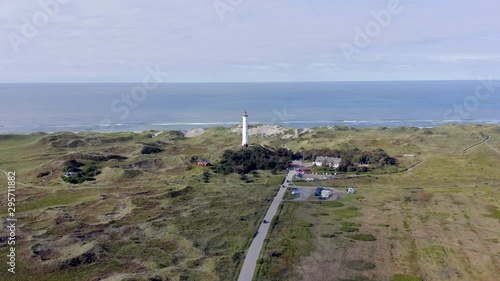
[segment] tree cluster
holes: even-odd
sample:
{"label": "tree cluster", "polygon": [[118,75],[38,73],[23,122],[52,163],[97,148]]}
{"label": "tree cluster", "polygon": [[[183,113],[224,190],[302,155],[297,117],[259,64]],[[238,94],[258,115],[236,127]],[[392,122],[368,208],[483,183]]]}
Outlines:
{"label": "tree cluster", "polygon": [[364,172],[368,169],[365,167],[359,167],[359,165],[369,165],[375,167],[382,168],[385,166],[393,166],[398,164],[396,159],[390,156],[382,149],[378,149],[370,151],[364,151],[357,148],[338,150],[340,149],[336,149],[322,148],[324,149],[304,150],[297,152],[304,161],[314,161],[316,157],[321,156],[341,158],[342,160],[338,170],[344,172]]}
{"label": "tree cluster", "polygon": [[284,170],[289,166],[294,158],[293,152],[284,148],[280,148],[276,150],[273,150],[262,147],[253,147],[251,148],[245,148],[238,151],[227,150],[223,153],[221,161],[214,167],[215,171],[225,174],[237,173],[242,174],[246,174],[256,170],[270,170],[275,172],[279,170]]}
{"label": "tree cluster", "polygon": [[[71,172],[73,174],[70,176],[63,176],[62,179],[67,182],[74,184],[79,184],[85,181],[95,181],[94,177],[100,174],[101,172],[96,165],[90,164],[84,164],[75,160],[67,161],[65,167],[63,171],[67,172]],[[83,169],[80,168],[83,166]]]}

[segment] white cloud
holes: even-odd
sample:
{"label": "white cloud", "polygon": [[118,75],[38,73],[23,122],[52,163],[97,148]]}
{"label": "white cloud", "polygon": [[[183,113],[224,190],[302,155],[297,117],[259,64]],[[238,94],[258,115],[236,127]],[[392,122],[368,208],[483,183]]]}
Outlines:
{"label": "white cloud", "polygon": [[447,63],[453,63],[474,62],[496,62],[500,61],[500,55],[443,55],[441,56],[433,56],[429,57],[429,61],[430,60]]}
{"label": "white cloud", "polygon": [[261,70],[270,70],[275,68],[273,66],[265,65],[258,65],[256,66],[251,66],[252,69]]}
{"label": "white cloud", "polygon": [[340,69],[338,68],[342,65],[335,63],[325,63],[318,62],[314,63],[308,64],[306,68],[310,70],[314,70],[331,69]]}
{"label": "white cloud", "polygon": [[[486,72],[498,73],[498,52],[500,45],[498,30],[500,23],[497,13],[500,3],[495,0],[486,0],[479,5],[463,0],[432,1],[428,0],[405,2],[404,12],[394,17],[390,25],[350,64],[346,63],[338,47],[340,42],[351,42],[354,36],[353,27],[364,27],[372,18],[370,13],[387,7],[388,0],[374,0],[359,6],[360,1],[322,0],[305,1],[291,0],[262,0],[246,1],[221,21],[213,9],[212,1],[200,1],[195,4],[179,0],[152,1],[116,0],[99,1],[95,0],[73,1],[61,8],[60,13],[15,55],[5,35],[9,32],[20,32],[23,17],[29,17],[39,9],[38,0],[4,1],[0,7],[0,66],[0,81],[7,82],[31,81],[36,78],[42,81],[66,81],[69,74],[74,81],[129,81],[136,79],[145,66],[161,63],[164,67],[180,71],[174,76],[181,81],[222,81],[325,80],[368,80],[374,77],[392,77],[399,79],[434,77],[436,72],[441,72],[444,78],[477,77],[476,69],[483,66]],[[419,73],[401,72],[402,66],[412,66],[405,68]],[[450,65],[460,64],[460,70],[454,70]]]}

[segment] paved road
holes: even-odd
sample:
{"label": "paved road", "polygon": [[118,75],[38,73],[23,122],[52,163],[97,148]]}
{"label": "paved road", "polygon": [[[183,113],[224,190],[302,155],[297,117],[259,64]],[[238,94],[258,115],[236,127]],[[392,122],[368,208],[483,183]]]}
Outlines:
{"label": "paved road", "polygon": [[[276,214],[279,206],[285,193],[286,188],[280,188],[276,196],[270,206],[263,220],[269,221],[269,223],[261,223],[261,224],[258,230],[258,233],[253,240],[251,245],[248,250],[239,276],[238,281],[251,281],[253,277],[256,267],[258,259],[271,224],[270,223]],[[292,180],[294,175],[295,171],[290,171],[287,176],[287,180]],[[288,182],[287,184],[285,180],[285,187],[288,187]]]}

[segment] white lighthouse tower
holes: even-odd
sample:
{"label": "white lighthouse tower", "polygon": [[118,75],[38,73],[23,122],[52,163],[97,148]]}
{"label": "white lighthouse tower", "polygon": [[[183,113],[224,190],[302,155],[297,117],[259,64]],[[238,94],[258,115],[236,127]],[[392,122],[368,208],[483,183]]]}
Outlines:
{"label": "white lighthouse tower", "polygon": [[249,145],[248,139],[249,141],[248,132],[248,126],[247,121],[248,113],[245,111],[243,114],[242,119],[243,117],[242,130],[242,146],[246,147],[250,146]]}

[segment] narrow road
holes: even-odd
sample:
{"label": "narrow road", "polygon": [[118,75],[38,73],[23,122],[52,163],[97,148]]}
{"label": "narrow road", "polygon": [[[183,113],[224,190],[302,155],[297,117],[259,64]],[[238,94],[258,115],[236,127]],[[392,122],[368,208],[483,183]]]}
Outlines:
{"label": "narrow road", "polygon": [[[251,245],[248,250],[239,276],[238,281],[251,281],[253,277],[256,267],[258,258],[263,247],[264,241],[270,228],[272,219],[274,218],[276,214],[285,192],[288,187],[288,182],[287,184],[286,179],[284,184],[286,188],[280,188],[276,196],[270,206],[264,218],[269,223],[261,223],[257,234],[253,240]],[[289,171],[289,172],[286,178],[287,180],[292,181],[295,171]]]}

